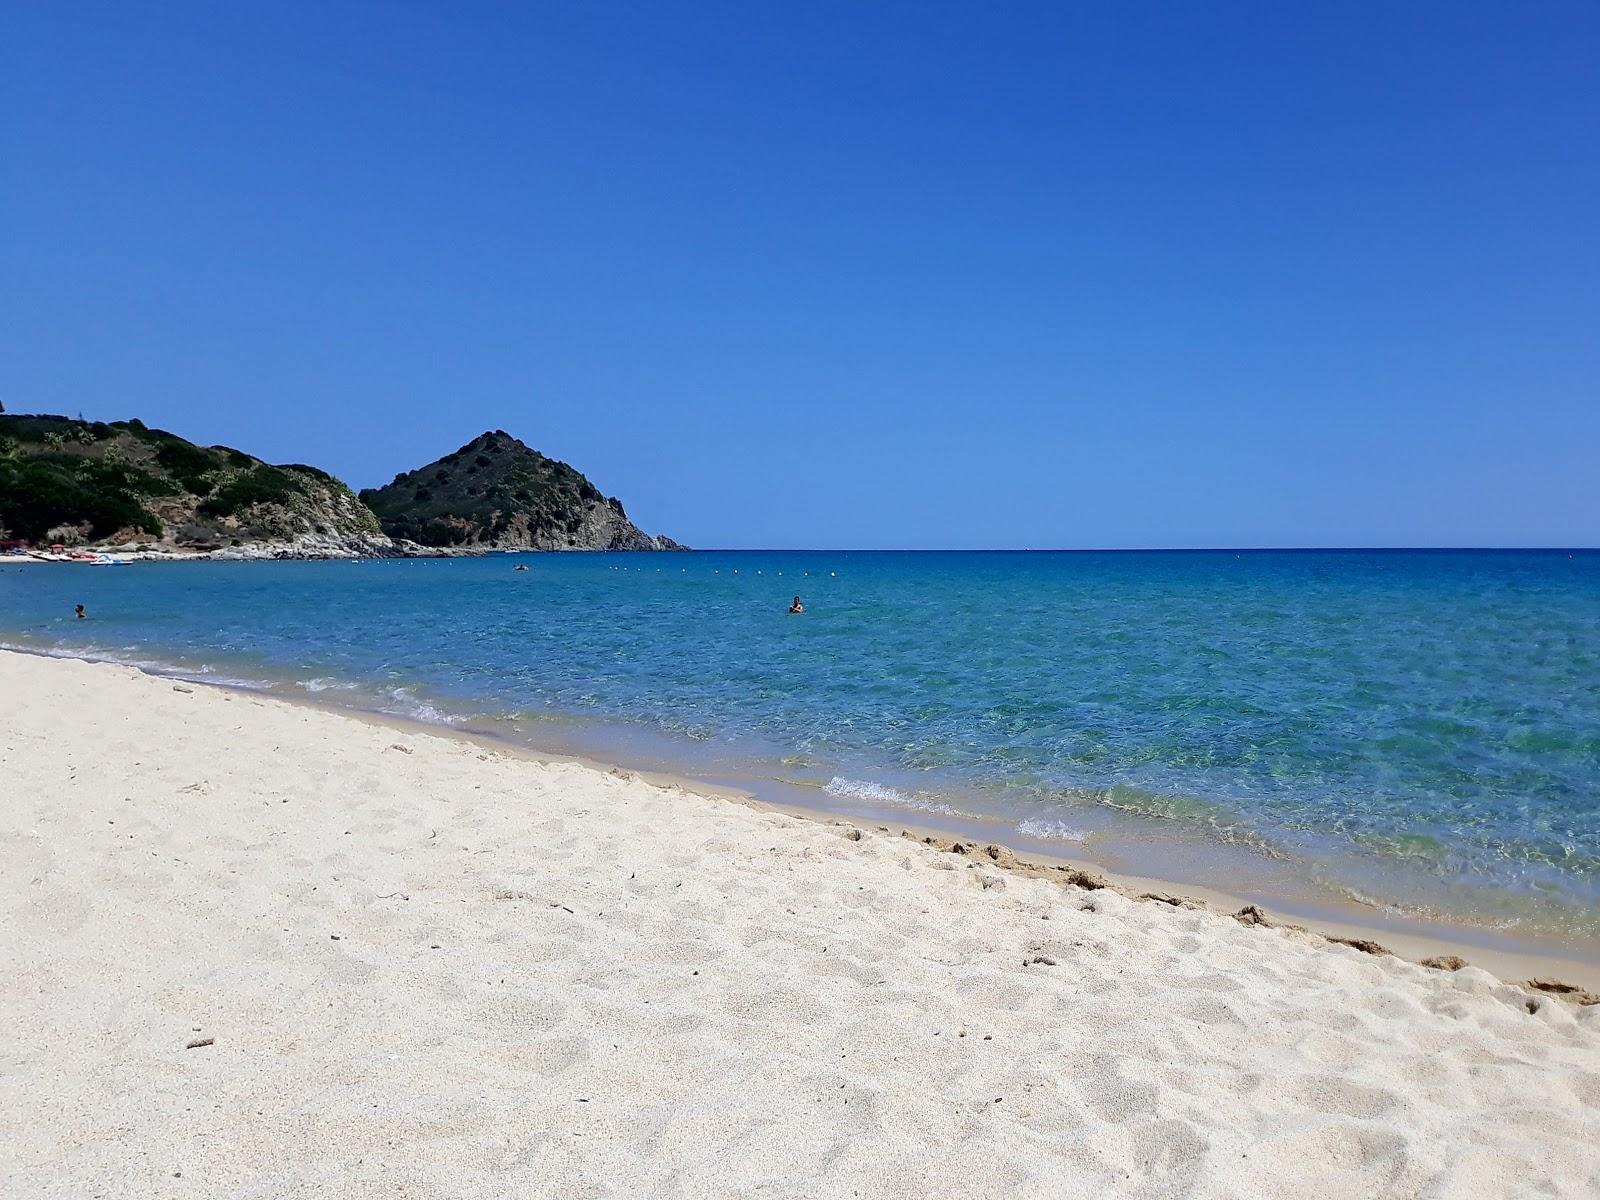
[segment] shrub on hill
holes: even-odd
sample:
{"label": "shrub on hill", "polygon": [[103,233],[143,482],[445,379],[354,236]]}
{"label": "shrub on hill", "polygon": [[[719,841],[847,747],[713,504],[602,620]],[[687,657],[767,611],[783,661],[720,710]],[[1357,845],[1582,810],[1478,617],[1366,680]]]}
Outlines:
{"label": "shrub on hill", "polygon": [[221,518],[233,516],[255,505],[281,503],[304,493],[304,487],[291,472],[271,466],[262,465],[236,476],[217,489],[215,493],[199,505],[197,511],[202,515]]}
{"label": "shrub on hill", "polygon": [[0,459],[0,526],[9,536],[34,541],[44,540],[49,530],[62,525],[88,524],[90,537],[107,537],[123,529],[134,529],[159,538],[162,528],[160,520],[141,504],[141,497],[162,494],[172,486],[146,473],[125,465],[61,456]]}

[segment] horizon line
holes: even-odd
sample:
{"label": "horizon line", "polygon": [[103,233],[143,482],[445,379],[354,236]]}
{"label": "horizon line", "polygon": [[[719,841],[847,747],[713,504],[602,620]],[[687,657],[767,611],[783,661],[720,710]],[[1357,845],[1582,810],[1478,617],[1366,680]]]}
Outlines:
{"label": "horizon line", "polygon": [[[690,553],[1083,553],[1392,553],[1412,552],[1435,553],[1600,553],[1600,546],[1538,545],[1511,546],[1491,545],[1313,545],[1309,546],[1143,546],[1109,547],[935,547],[694,546],[685,548]],[[514,553],[548,553],[536,551],[508,550]]]}

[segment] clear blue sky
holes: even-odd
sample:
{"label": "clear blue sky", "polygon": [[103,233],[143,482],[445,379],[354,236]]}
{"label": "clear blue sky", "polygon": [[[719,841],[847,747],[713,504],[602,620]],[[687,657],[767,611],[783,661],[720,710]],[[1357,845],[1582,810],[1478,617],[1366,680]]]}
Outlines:
{"label": "clear blue sky", "polygon": [[131,417],[282,461],[310,461],[370,486],[498,426],[586,471],[645,527],[703,546],[1597,545],[1600,531],[1600,5],[1574,4],[398,4],[82,4],[11,2],[0,47],[0,398],[8,408]]}

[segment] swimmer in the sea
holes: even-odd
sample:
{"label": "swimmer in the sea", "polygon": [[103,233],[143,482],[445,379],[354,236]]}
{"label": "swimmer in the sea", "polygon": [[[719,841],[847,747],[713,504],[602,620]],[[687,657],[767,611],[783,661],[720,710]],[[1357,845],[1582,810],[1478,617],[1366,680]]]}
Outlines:
{"label": "swimmer in the sea", "polygon": [[793,599],[792,603],[787,612],[792,615],[801,614],[805,612],[800,596],[796,595]]}
{"label": "swimmer in the sea", "polygon": [[75,606],[75,614],[77,619],[86,619],[87,614],[84,605],[80,603]]}

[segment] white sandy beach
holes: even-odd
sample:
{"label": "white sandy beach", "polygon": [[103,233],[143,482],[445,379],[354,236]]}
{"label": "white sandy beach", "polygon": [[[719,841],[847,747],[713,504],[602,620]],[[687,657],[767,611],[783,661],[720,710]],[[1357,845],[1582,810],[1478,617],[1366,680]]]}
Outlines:
{"label": "white sandy beach", "polygon": [[1503,983],[1475,967],[1445,972],[1230,918],[1005,871],[979,852],[956,855],[875,829],[860,832],[568,763],[543,763],[467,741],[97,665],[0,653],[0,988],[0,1192],[9,1197],[946,1197],[1427,1197],[1600,1196],[1600,1005],[1583,1009]]}

